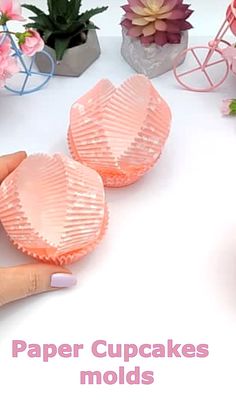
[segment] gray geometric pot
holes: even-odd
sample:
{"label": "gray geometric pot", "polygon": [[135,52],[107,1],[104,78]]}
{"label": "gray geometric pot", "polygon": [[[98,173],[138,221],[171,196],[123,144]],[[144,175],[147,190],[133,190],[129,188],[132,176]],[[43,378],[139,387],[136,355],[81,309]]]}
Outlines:
{"label": "gray geometric pot", "polygon": [[[183,31],[182,33],[181,44],[167,44],[163,46],[157,46],[156,44],[152,44],[148,46],[143,46],[138,38],[134,38],[127,35],[127,30],[123,29],[123,40],[121,49],[121,53],[124,58],[133,69],[138,73],[145,74],[149,79],[156,77],[173,69],[173,62],[177,55],[188,47],[188,31]],[[183,59],[180,65],[184,62],[186,56],[183,56]]]}
{"label": "gray geometric pot", "polygon": [[[45,45],[45,51],[49,53],[53,59],[55,63],[55,68],[54,75],[77,77],[81,75],[100,55],[101,51],[97,35],[95,30],[89,30],[86,43],[72,48],[67,49],[62,60],[58,64],[56,61],[56,57],[55,50]],[[42,54],[38,53],[36,56],[35,62],[40,72],[46,73],[50,73],[50,63],[48,58]]]}

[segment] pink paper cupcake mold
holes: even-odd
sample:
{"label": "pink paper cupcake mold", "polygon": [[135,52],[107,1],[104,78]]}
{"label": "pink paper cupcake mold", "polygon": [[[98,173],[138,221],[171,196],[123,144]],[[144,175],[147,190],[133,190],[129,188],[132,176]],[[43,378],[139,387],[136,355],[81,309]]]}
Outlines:
{"label": "pink paper cupcake mold", "polygon": [[9,176],[5,179],[0,188],[0,219],[8,235],[17,248],[29,255],[39,260],[60,265],[73,263],[94,249],[103,237],[107,226],[108,216],[102,179],[97,172],[69,158],[59,154],[52,155],[38,154],[29,157],[21,163],[19,167]]}
{"label": "pink paper cupcake mold", "polygon": [[171,124],[171,112],[168,105],[155,89],[149,79],[142,75],[135,75],[123,83],[120,87],[116,88],[109,80],[102,80],[90,91],[74,103],[71,110],[68,137],[69,148],[74,159],[94,169],[102,176],[105,186],[112,187],[121,187],[133,183],[152,168],[159,158],[169,133]]}

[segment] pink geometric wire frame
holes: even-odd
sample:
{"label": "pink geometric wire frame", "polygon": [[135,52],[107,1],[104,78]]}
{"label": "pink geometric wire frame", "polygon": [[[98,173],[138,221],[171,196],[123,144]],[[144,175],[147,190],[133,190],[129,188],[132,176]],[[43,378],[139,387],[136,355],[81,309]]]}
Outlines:
{"label": "pink geometric wire frame", "polygon": [[[225,48],[221,47],[221,43],[229,47],[230,45],[224,38],[229,29],[232,29],[236,23],[236,11],[234,0],[227,12],[227,16],[220,28],[214,40],[209,42],[208,46],[197,46],[187,49],[177,56],[173,66],[174,74],[179,84],[183,86],[186,89],[195,92],[209,92],[215,89],[225,82],[230,70],[233,70],[232,65],[224,53]],[[205,86],[200,87],[196,86],[194,77],[190,77],[191,75],[195,76],[197,73],[201,73],[205,80]],[[185,55],[187,64],[190,57],[194,62],[194,66],[188,69],[183,71],[183,67],[179,65]],[[214,79],[209,71],[213,67],[218,67],[218,70],[215,72]],[[228,13],[229,9],[230,11],[230,19]]]}

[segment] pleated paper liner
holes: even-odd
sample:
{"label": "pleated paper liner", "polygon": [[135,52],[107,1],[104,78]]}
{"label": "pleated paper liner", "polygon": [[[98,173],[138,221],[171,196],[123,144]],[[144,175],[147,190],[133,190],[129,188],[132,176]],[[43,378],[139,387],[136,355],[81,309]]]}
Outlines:
{"label": "pleated paper liner", "polygon": [[120,87],[115,88],[109,80],[101,80],[95,87],[72,106],[70,117],[70,124],[68,132],[68,140],[70,151],[74,159],[94,168],[102,176],[105,186],[116,187],[124,186],[134,182],[152,168],[160,156],[170,130],[171,120],[170,108],[155,89],[149,79],[141,75],[135,75],[123,83]]}
{"label": "pleated paper liner", "polygon": [[38,154],[29,157],[3,182],[0,188],[0,219],[8,235],[16,247],[25,253],[41,261],[59,264],[69,264],[78,260],[94,249],[104,236],[108,221],[108,211],[106,206],[104,189],[101,177],[92,169],[64,156],[57,154],[51,156],[42,154]]}

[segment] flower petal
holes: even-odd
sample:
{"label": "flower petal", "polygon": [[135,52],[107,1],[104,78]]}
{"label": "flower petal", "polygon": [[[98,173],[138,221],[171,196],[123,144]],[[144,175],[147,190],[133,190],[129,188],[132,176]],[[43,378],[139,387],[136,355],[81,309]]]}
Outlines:
{"label": "flower petal", "polygon": [[144,18],[147,23],[150,22],[155,22],[156,21],[156,17],[152,16],[148,16],[144,17]]}
{"label": "flower petal", "polygon": [[169,21],[167,23],[167,32],[172,33],[179,33],[180,31],[180,27],[178,23],[178,21],[173,22]]}
{"label": "flower petal", "polygon": [[0,9],[2,13],[7,14],[11,12],[12,8],[11,0],[2,0],[1,2]]}
{"label": "flower petal", "polygon": [[138,6],[143,7],[143,5],[146,5],[140,0],[141,1],[137,0],[129,0],[129,4],[131,8]]}
{"label": "flower petal", "polygon": [[19,21],[25,20],[22,16],[22,11],[21,6],[18,0],[1,0],[0,5],[0,11],[5,15],[6,15],[9,20],[21,20]]}
{"label": "flower petal", "polygon": [[133,25],[131,21],[127,19],[125,19],[121,21],[121,25],[126,28],[129,29],[133,27]]}
{"label": "flower petal", "polygon": [[140,26],[135,26],[131,27],[128,31],[127,34],[132,37],[139,37],[142,33],[142,29],[144,29]]}
{"label": "flower petal", "polygon": [[168,40],[167,41],[167,36],[166,32],[157,32],[155,35],[155,43],[160,46],[165,46],[163,45],[167,44]]}
{"label": "flower petal", "polygon": [[171,20],[182,19],[184,18],[184,14],[182,10],[175,10],[165,13],[161,14],[160,17],[162,19],[169,19]]}
{"label": "flower petal", "polygon": [[149,24],[143,28],[142,32],[144,36],[147,36],[155,34],[156,30],[155,25],[154,23],[151,23]]}
{"label": "flower petal", "polygon": [[174,9],[179,2],[179,0],[168,0],[170,1],[166,2],[165,3],[161,8],[161,13],[165,13],[170,11]]}
{"label": "flower petal", "polygon": [[156,20],[155,25],[156,30],[162,31],[166,31],[167,29],[167,23],[164,21],[160,20]]}
{"label": "flower petal", "polygon": [[131,12],[126,12],[125,17],[127,19],[131,20],[137,17],[137,15],[135,13]]}
{"label": "flower petal", "polygon": [[165,0],[147,0],[147,6],[151,9],[156,11],[160,10],[160,9],[163,5]]}
{"label": "flower petal", "polygon": [[152,35],[150,36],[146,36],[148,37],[142,36],[141,35],[140,40],[142,44],[148,46],[154,42],[154,36]]}
{"label": "flower petal", "polygon": [[145,26],[147,25],[147,21],[143,18],[139,17],[141,18],[138,18],[132,19],[132,23],[135,25],[140,26]]}
{"label": "flower petal", "polygon": [[[146,8],[147,6],[147,0],[140,0],[142,6],[143,4]],[[127,0],[129,1],[131,0]]]}
{"label": "flower petal", "polygon": [[131,10],[138,15],[142,16],[146,16],[149,15],[149,12],[147,8],[139,6],[135,6],[131,7]]}
{"label": "flower petal", "polygon": [[120,7],[126,12],[131,12],[131,9],[129,5],[124,5]]}
{"label": "flower petal", "polygon": [[179,44],[181,41],[181,34],[179,33],[168,33],[167,36],[168,42],[171,44]]}
{"label": "flower petal", "polygon": [[193,27],[191,23],[186,21],[180,21],[179,25],[180,29],[180,31],[183,31],[192,29]]}

